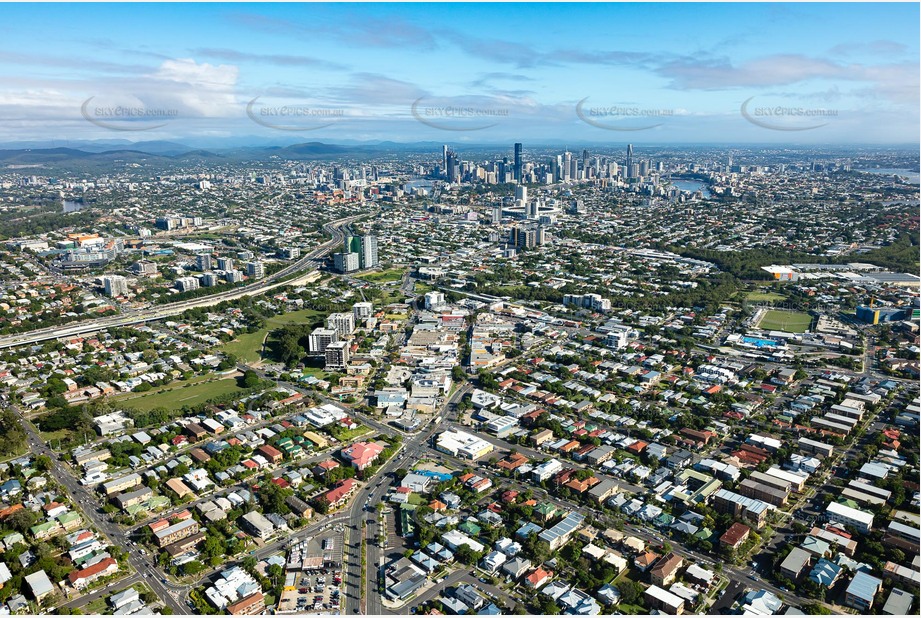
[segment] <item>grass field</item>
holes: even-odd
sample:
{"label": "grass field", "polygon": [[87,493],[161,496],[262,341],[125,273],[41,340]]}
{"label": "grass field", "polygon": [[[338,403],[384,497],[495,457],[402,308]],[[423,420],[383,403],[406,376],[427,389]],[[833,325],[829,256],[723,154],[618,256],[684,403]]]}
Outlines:
{"label": "grass field", "polygon": [[800,312],[793,312],[773,310],[767,310],[759,323],[758,327],[765,330],[776,330],[794,333],[802,333],[809,329],[812,322],[812,317],[808,314]]}
{"label": "grass field", "polygon": [[161,406],[170,409],[180,408],[186,405],[192,406],[202,403],[216,396],[243,391],[238,385],[235,378],[225,378],[211,381],[204,381],[189,385],[185,384],[165,387],[162,391],[141,394],[136,394],[132,397],[118,399],[118,401],[128,407],[143,411],[148,411]]}
{"label": "grass field", "polygon": [[324,314],[311,309],[305,309],[274,316],[266,320],[266,326],[257,331],[240,335],[235,339],[220,346],[220,350],[234,355],[244,363],[254,363],[262,360],[262,350],[263,342],[269,332],[285,324],[296,324],[310,322],[315,318]]}
{"label": "grass field", "polygon": [[362,274],[356,276],[356,278],[375,283],[385,283],[399,281],[401,280],[405,271],[405,268],[393,268],[387,270]]}
{"label": "grass field", "polygon": [[753,291],[745,294],[745,299],[749,301],[756,302],[762,301],[765,302],[784,301],[786,297],[780,294],[772,292],[757,292]]}
{"label": "grass field", "polygon": [[323,380],[327,378],[329,374],[321,368],[313,367],[304,367],[302,371],[302,375],[307,376],[313,376],[319,379]]}

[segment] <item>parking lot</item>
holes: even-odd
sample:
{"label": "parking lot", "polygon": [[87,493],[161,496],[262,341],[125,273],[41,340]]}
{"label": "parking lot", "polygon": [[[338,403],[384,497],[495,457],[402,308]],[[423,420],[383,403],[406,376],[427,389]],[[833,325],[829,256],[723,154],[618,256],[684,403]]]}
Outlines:
{"label": "parking lot", "polygon": [[311,572],[301,572],[295,580],[295,586],[291,589],[285,591],[280,600],[278,608],[278,613],[287,613],[338,612],[340,605],[340,595],[341,571],[334,569],[324,569]]}

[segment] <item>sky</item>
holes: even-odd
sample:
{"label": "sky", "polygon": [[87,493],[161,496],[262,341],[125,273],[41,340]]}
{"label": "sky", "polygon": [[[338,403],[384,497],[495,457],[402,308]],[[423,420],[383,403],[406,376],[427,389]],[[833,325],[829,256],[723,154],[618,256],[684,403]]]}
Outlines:
{"label": "sky", "polygon": [[69,140],[172,140],[191,144],[219,140],[290,143],[316,141],[491,143],[518,141],[533,143],[661,143],[918,144],[919,136],[919,7],[917,3],[751,4],[747,3],[451,4],[4,4],[0,33],[0,141],[52,140],[64,146]]}

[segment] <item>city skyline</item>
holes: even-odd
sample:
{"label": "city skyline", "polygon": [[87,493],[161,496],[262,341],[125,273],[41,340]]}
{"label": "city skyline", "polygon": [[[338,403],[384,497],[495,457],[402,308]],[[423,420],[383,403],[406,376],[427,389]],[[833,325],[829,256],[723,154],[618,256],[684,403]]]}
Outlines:
{"label": "city skyline", "polygon": [[170,15],[144,4],[59,6],[41,13],[26,5],[10,5],[0,61],[6,84],[0,91],[0,113],[5,119],[0,141],[71,140],[297,142],[446,142],[461,145],[506,142],[635,143],[916,144],[919,129],[917,4],[764,5],[657,4],[501,6],[471,5],[187,5],[171,7]]}

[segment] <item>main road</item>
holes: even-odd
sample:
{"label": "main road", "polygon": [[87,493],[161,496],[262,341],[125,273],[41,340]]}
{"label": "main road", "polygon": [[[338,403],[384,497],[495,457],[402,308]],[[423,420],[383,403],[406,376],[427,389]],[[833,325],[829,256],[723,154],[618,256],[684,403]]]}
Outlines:
{"label": "main road", "polygon": [[73,475],[60,464],[55,453],[51,450],[17,408],[12,408],[20,417],[20,421],[26,432],[30,450],[33,455],[47,455],[51,461],[49,473],[60,485],[64,486],[83,512],[86,519],[98,530],[108,537],[110,543],[121,548],[127,556],[126,562],[138,573],[122,583],[135,582],[139,576],[168,607],[176,614],[190,614],[184,605],[178,602],[171,592],[164,584],[165,578],[158,575],[151,558],[142,555],[137,547],[130,544],[122,529],[97,511],[99,503],[98,498],[77,482]]}
{"label": "main road", "polygon": [[[362,520],[366,517],[376,520],[378,514],[365,511],[367,505],[376,506],[383,498],[390,485],[385,479],[394,471],[405,465],[411,465],[425,450],[428,441],[440,427],[444,418],[472,387],[467,384],[457,390],[446,402],[441,414],[430,423],[429,427],[404,440],[399,451],[379,469],[377,474],[360,489],[350,506],[347,528],[348,542],[343,567],[344,590],[343,613],[347,615],[384,613],[377,585],[381,553],[375,544],[376,534],[368,534],[367,573],[363,573],[361,562],[361,547],[365,532]],[[369,530],[376,531],[376,523],[370,526]]]}

